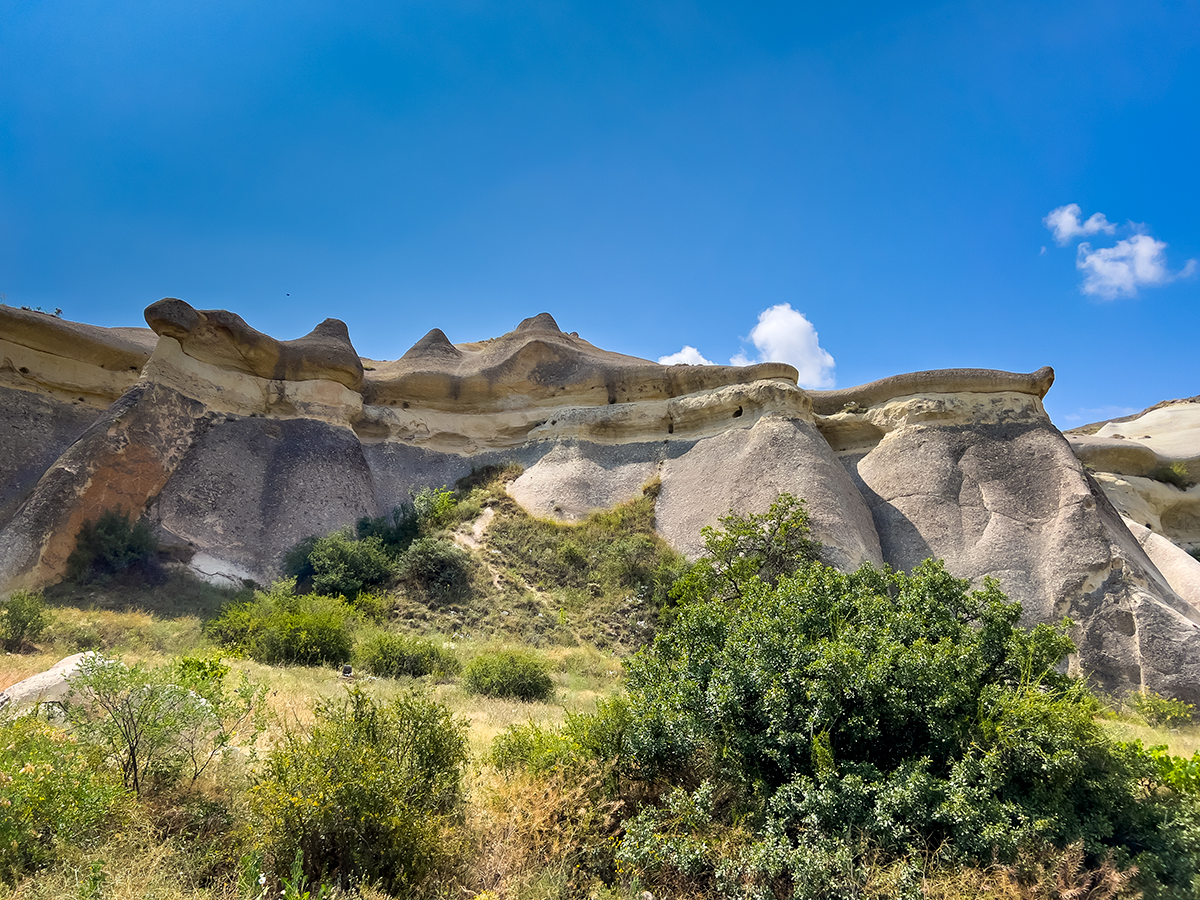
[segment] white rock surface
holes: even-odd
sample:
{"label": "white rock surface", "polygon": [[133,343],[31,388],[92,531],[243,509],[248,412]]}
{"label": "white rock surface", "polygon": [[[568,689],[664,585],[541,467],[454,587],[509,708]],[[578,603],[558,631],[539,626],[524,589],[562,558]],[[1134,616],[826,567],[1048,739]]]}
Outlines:
{"label": "white rock surface", "polygon": [[94,655],[94,651],[86,651],[66,657],[47,670],[10,686],[0,693],[0,709],[14,710],[24,708],[38,703],[59,700],[66,696],[70,689],[68,679],[77,673],[81,662],[88,657]]}

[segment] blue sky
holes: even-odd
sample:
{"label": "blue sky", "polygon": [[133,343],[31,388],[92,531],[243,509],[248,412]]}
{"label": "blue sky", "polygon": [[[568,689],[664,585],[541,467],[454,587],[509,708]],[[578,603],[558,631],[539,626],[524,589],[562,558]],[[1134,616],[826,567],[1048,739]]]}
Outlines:
{"label": "blue sky", "polygon": [[792,3],[316,2],[8,0],[0,13],[0,291],[10,305],[61,307],[68,318],[106,325],[142,324],[141,309],[163,295],[238,312],[254,327],[284,339],[299,336],[328,315],[346,320],[361,355],[395,359],[433,326],[458,342],[498,335],[541,310],[599,346],[656,360],[690,347],[713,363],[791,354],[813,384],[848,386],[899,372],[957,366],[1058,370],[1046,407],[1062,428],[1200,392],[1196,360],[1200,243],[1200,6],[1195,2],[810,4]]}

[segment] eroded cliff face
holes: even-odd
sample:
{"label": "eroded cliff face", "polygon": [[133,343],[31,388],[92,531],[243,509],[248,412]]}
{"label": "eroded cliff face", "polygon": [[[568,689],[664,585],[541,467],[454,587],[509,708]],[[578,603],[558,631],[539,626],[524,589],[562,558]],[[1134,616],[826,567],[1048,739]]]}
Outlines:
{"label": "eroded cliff face", "polygon": [[150,331],[97,329],[0,306],[0,420],[12,451],[0,463],[0,584],[40,585],[61,577],[79,525],[109,506],[147,514],[170,545],[204,576],[271,580],[286,550],[304,537],[389,511],[421,486],[442,486],[488,463],[518,461],[525,469],[509,490],[531,513],[571,521],[639,494],[646,481],[662,479],[655,510],[660,533],[689,556],[701,552],[700,529],[728,511],[762,511],[783,490],[805,498],[827,561],[842,568],[884,563],[907,569],[929,556],[944,558],[955,574],[977,581],[991,575],[1024,607],[1027,622],[1075,618],[1081,651],[1071,664],[1113,690],[1146,686],[1200,701],[1200,672],[1195,669],[1200,602],[1176,567],[1160,572],[1161,549],[1135,537],[1040,405],[1054,378],[1049,368],[1027,375],[978,370],[913,373],[842,391],[805,392],[788,365],[668,367],[598,349],[541,313],[493,341],[456,345],[436,329],[393,363],[359,359],[343,323],[328,319],[303,339],[277,342],[226,311],[201,311],[172,298],[147,308]]}

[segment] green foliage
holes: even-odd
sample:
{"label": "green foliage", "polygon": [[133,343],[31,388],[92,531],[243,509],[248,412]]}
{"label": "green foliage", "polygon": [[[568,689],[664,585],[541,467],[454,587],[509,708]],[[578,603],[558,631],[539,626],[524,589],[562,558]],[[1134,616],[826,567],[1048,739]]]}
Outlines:
{"label": "green foliage", "polygon": [[469,555],[448,540],[432,537],[422,537],[412,543],[399,561],[398,574],[401,579],[434,602],[450,602],[463,596],[469,591],[471,562]]}
{"label": "green foliage", "polygon": [[706,552],[680,581],[672,594],[679,600],[717,598],[728,599],[740,597],[755,577],[772,586],[783,576],[794,572],[819,558],[821,544],[810,538],[809,520],[804,501],[784,492],[776,499],[765,513],[742,516],[731,512],[719,520],[720,527],[705,526],[701,530]]}
{"label": "green foliage", "polygon": [[548,699],[553,693],[553,685],[546,664],[540,657],[528,652],[503,650],[481,653],[468,663],[464,672],[463,683],[468,692],[491,697],[516,699],[526,701],[538,701]]}
{"label": "green foliage", "polygon": [[285,663],[303,665],[340,664],[350,659],[357,613],[343,598],[315,594],[297,595],[295,579],[284,579],[274,583],[268,591],[256,591],[250,601],[227,604],[219,617],[208,624],[207,631],[221,646],[244,653],[261,662],[272,664]]}
{"label": "green foliage", "polygon": [[118,764],[125,787],[139,794],[147,787],[168,788],[184,776],[194,782],[241,727],[251,724],[251,715],[261,703],[264,689],[249,682],[245,675],[237,686],[229,690],[224,683],[230,669],[218,660],[184,658],[167,667],[153,670],[140,663],[130,667],[120,660],[93,655],[82,660],[77,674],[70,679],[68,718],[80,739],[97,747]]}
{"label": "green foliage", "polygon": [[1172,756],[1165,745],[1151,746],[1146,752],[1155,762],[1158,767],[1158,777],[1162,784],[1179,794],[1200,795],[1200,751],[1195,752],[1191,758]]}
{"label": "green foliage", "polygon": [[628,703],[622,696],[601,700],[593,714],[568,713],[565,723],[559,728],[545,727],[533,722],[511,726],[494,738],[489,757],[490,762],[502,771],[524,771],[533,774],[543,774],[555,769],[579,769],[598,762],[612,765],[619,775],[627,733],[632,726]]}
{"label": "green foliage", "polygon": [[360,879],[376,881],[397,896],[412,896],[440,862],[439,831],[458,811],[461,800],[461,775],[468,756],[463,724],[455,721],[446,707],[418,694],[408,693],[384,706],[353,687],[341,701],[326,701],[316,709],[316,722],[309,733],[290,732],[272,753],[251,798],[260,821],[266,847],[278,864],[302,854],[304,876],[315,881]]}
{"label": "green foliage", "polygon": [[456,675],[461,669],[461,664],[452,652],[429,640],[391,632],[380,632],[361,642],[355,649],[355,657],[359,666],[367,672],[376,676],[396,678],[401,676],[420,677],[430,675],[441,677]]}
{"label": "green foliage", "polygon": [[454,492],[444,487],[440,489],[423,488],[413,495],[413,504],[421,534],[430,534],[453,526],[457,522],[456,509],[456,497]]}
{"label": "green foliage", "polygon": [[97,520],[84,522],[77,536],[76,547],[67,560],[67,577],[81,583],[106,579],[123,572],[140,570],[148,575],[157,554],[157,543],[147,522],[141,519],[131,524],[128,514],[119,508],[104,511]]}
{"label": "green foliage", "polygon": [[295,578],[309,586],[314,593],[353,599],[362,591],[384,585],[395,576],[395,565],[380,537],[371,536],[358,540],[352,539],[350,529],[344,529],[319,538],[313,537],[300,542],[285,555],[283,566],[285,574]]}
{"label": "green foliage", "polygon": [[103,766],[102,754],[95,748],[80,744],[66,731],[30,715],[0,722],[0,881],[13,882],[21,874],[30,872],[57,859],[61,845],[85,841],[95,836],[103,823],[120,811],[120,799],[124,794],[120,780]]}
{"label": "green foliage", "polygon": [[356,528],[357,535],[360,540],[377,538],[391,556],[396,557],[405,550],[420,535],[420,525],[417,512],[412,504],[403,504],[394,508],[390,522],[386,517],[375,518],[365,517],[359,519]]}
{"label": "green foliage", "polygon": [[0,643],[7,652],[19,653],[25,642],[38,641],[52,621],[52,617],[47,613],[43,596],[40,592],[33,592],[26,590],[15,590],[0,606]]}
{"label": "green foliage", "polygon": [[1196,483],[1185,464],[1179,460],[1168,465],[1161,465],[1150,473],[1150,477],[1164,483],[1172,485],[1182,490],[1186,490]]}
{"label": "green foliage", "polygon": [[[847,850],[846,835],[858,835],[876,851],[898,859],[931,846],[953,859],[1012,861],[1021,847],[1063,847],[1080,840],[1094,865],[1112,852],[1168,884],[1190,883],[1183,844],[1143,789],[1155,777],[1156,763],[1138,748],[1110,743],[1095,721],[1096,703],[1084,685],[1056,673],[1055,664],[1073,648],[1064,625],[1018,628],[1019,605],[1008,601],[992,582],[974,593],[936,562],[925,562],[909,575],[864,567],[851,575],[809,561],[773,585],[753,577],[718,597],[686,604],[671,628],[629,663],[627,685],[632,726],[623,737],[629,772],[646,781],[674,786],[663,806],[649,807],[631,821],[618,857],[648,878],[671,872],[706,881],[718,892],[784,877],[797,896],[824,896],[823,878]],[[712,827],[739,824],[750,832],[736,850],[713,838]]]}
{"label": "green foliage", "polygon": [[1165,697],[1153,691],[1145,690],[1132,693],[1127,698],[1128,705],[1151,726],[1160,727],[1173,727],[1190,724],[1194,717],[1195,709],[1194,705],[1183,701]]}

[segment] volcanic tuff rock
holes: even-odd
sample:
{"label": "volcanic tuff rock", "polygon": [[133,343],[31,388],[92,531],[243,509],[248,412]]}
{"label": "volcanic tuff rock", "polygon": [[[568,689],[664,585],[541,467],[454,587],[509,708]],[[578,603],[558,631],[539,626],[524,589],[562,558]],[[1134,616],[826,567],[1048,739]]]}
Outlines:
{"label": "volcanic tuff rock", "polygon": [[[495,340],[455,345],[436,328],[392,363],[359,359],[343,323],[329,319],[298,341],[275,341],[226,311],[202,311],[168,298],[146,310],[151,329],[99,329],[0,306],[0,423],[10,451],[0,463],[0,585],[38,585],[60,578],[80,523],[115,505],[150,517],[164,541],[191,555],[192,568],[210,578],[270,580],[286,550],[305,536],[388,512],[418,487],[446,485],[488,463],[516,461],[525,467],[509,492],[531,512],[570,521],[641,493],[642,484],[659,477],[656,523],[663,536],[691,556],[701,551],[699,530],[730,510],[761,511],[783,490],[805,498],[827,561],[844,568],[869,562],[909,568],[928,556],[942,557],[953,572],[977,582],[989,575],[1024,606],[1026,623],[1075,618],[1080,652],[1070,663],[1115,691],[1148,687],[1200,701],[1198,565],[1156,535],[1132,534],[1109,498],[1125,496],[1091,479],[1040,404],[1054,377],[1048,368],[1027,375],[972,369],[911,373],[840,391],[804,392],[791,366],[665,366],[595,348],[542,313]],[[1103,478],[1144,479],[1163,459],[1192,461],[1196,442],[1167,440],[1170,428],[1146,422],[1140,450],[1109,434],[1072,440],[1079,455],[1107,453]],[[1133,519],[1180,531],[1179,497]]]}

